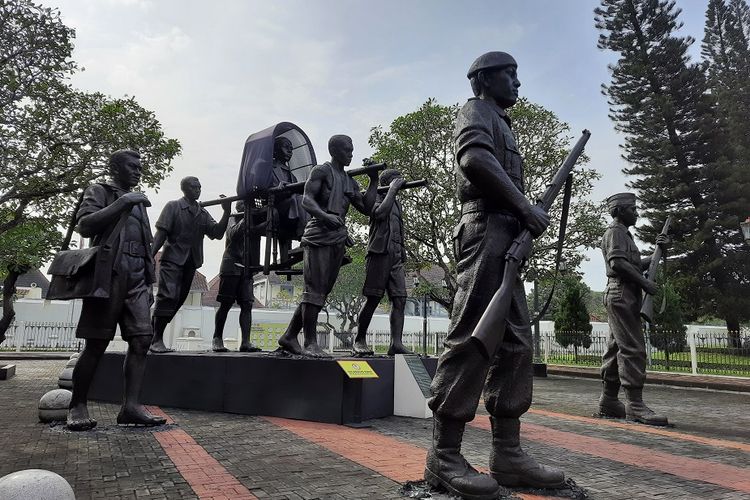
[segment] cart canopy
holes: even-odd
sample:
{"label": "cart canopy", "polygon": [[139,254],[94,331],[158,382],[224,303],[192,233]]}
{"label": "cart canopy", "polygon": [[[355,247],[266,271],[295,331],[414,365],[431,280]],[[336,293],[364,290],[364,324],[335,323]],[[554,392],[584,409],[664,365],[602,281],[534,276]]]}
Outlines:
{"label": "cart canopy", "polygon": [[255,191],[268,189],[273,186],[273,156],[274,142],[277,137],[286,137],[291,141],[293,148],[293,155],[289,162],[290,169],[297,181],[304,181],[308,178],[310,171],[316,164],[316,157],[308,136],[297,126],[290,122],[282,122],[249,136],[245,143],[240,169],[237,187],[237,195],[245,196]]}

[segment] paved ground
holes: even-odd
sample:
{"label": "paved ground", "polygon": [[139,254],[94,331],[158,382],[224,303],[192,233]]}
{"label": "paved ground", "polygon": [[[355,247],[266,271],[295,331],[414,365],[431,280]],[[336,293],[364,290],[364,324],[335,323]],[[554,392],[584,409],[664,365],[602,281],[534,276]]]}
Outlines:
{"label": "paved ground", "polygon": [[[371,428],[361,429],[275,418],[253,417],[154,407],[170,418],[170,423],[159,430],[121,429],[114,425],[117,406],[92,403],[92,412],[101,424],[93,432],[69,433],[61,427],[38,423],[36,405],[41,394],[54,387],[65,360],[17,360],[17,377],[0,383],[0,476],[24,468],[44,468],[61,474],[72,484],[78,499],[164,498],[237,499],[390,499],[403,498],[400,490],[404,482],[419,479],[432,428],[428,421],[395,417],[370,421]],[[561,467],[593,499],[655,498],[750,499],[750,393],[724,392],[648,385],[644,394],[654,408],[669,415],[674,428],[653,428],[619,421],[592,419],[599,385],[593,380],[555,376],[536,380],[533,409],[524,417],[522,431],[525,448],[544,462]],[[489,451],[489,422],[482,408],[464,437],[464,454],[478,468],[486,467]],[[514,492],[514,498],[549,498],[553,492]]]}

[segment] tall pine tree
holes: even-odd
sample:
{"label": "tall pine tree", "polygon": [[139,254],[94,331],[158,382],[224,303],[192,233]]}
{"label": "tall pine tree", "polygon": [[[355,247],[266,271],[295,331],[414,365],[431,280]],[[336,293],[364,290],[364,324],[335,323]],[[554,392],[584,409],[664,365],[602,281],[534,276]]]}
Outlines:
{"label": "tall pine tree", "polygon": [[[619,54],[618,62],[610,66],[612,81],[602,89],[609,99],[611,115],[617,129],[625,134],[624,157],[630,166],[623,171],[635,177],[628,185],[637,191],[641,211],[647,221],[637,232],[641,239],[653,244],[667,214],[676,215],[673,230],[676,282],[685,297],[690,297],[688,312],[694,316],[709,314],[722,316],[731,330],[739,330],[739,321],[746,319],[750,306],[750,293],[743,293],[737,288],[748,287],[748,274],[730,256],[742,251],[737,214],[743,195],[728,187],[732,171],[720,159],[721,130],[716,124],[716,118],[720,113],[704,72],[704,65],[691,62],[688,51],[694,39],[675,35],[682,26],[674,0],[603,0],[595,12],[596,27],[600,30],[598,48]],[[738,308],[738,301],[749,301],[746,307]]]}

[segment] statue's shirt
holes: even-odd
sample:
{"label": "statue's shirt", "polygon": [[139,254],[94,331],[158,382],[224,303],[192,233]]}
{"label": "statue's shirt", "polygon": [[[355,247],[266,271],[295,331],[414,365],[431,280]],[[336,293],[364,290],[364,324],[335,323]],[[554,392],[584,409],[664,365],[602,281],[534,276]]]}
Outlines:
{"label": "statue's shirt", "polygon": [[207,211],[196,203],[192,203],[184,198],[167,202],[156,223],[156,228],[166,232],[167,238],[162,253],[161,260],[183,265],[190,259],[193,265],[197,268],[203,264],[203,237],[207,236],[214,240],[222,237],[223,232],[218,224]]}
{"label": "statue's shirt", "polygon": [[[343,219],[347,214],[351,197],[360,190],[358,183],[344,171],[333,167],[329,161],[315,167],[311,173],[311,177],[315,171],[322,172],[324,176],[320,192],[316,195],[316,200],[322,209],[328,213],[337,215]],[[345,224],[333,230],[315,216],[307,224],[301,241],[302,245],[315,246],[325,246],[342,244],[348,239],[348,233]]]}
{"label": "statue's shirt", "polygon": [[614,220],[604,233],[601,243],[601,248],[605,262],[606,275],[612,281],[619,281],[619,275],[612,268],[612,260],[618,258],[622,258],[639,269],[641,260],[640,252],[635,243],[631,233],[628,230],[626,226]]}
{"label": "statue's shirt", "polygon": [[[381,218],[371,216],[367,252],[380,254],[400,252],[403,246],[402,210],[399,202],[396,199],[388,215]],[[373,214],[385,197],[385,195],[378,195],[378,201],[373,208]]]}
{"label": "statue's shirt", "polygon": [[[488,199],[487,195],[467,179],[458,164],[462,155],[470,148],[478,147],[488,150],[497,160],[519,190],[524,193],[523,162],[517,147],[515,138],[510,125],[510,120],[505,111],[493,102],[477,98],[472,98],[462,107],[457,116],[454,134],[455,144],[456,164],[457,196],[461,202],[478,199]],[[502,208],[502,201],[497,204]]]}
{"label": "statue's shirt", "polygon": [[[131,208],[127,219],[115,243],[119,247],[113,263],[113,269],[119,269],[120,256],[124,245],[132,243],[143,245],[146,282],[150,284],[155,281],[155,275],[153,259],[151,254],[152,234],[146,210],[140,205],[136,205]],[[110,205],[127,191],[111,184],[103,183],[97,183],[86,188],[81,204],[76,214],[76,220],[78,221],[85,216],[96,212]],[[91,246],[97,246],[109,236],[109,232],[115,225],[116,221],[104,231],[91,238]]]}

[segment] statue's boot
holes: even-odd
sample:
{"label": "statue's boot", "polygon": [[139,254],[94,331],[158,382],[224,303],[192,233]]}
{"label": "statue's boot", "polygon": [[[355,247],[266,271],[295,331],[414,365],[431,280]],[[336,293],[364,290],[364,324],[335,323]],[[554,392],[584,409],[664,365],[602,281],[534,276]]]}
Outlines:
{"label": "statue's boot", "polygon": [[619,385],[603,382],[603,390],[599,400],[599,416],[603,417],[623,419],[626,417],[625,405],[618,399]]}
{"label": "statue's boot", "polygon": [[625,405],[626,419],[649,425],[660,426],[668,426],[668,420],[666,416],[660,415],[651,410],[642,400],[642,388],[635,389],[633,388],[626,388],[627,405]]}
{"label": "statue's boot", "polygon": [[477,472],[460,453],[460,449],[465,423],[455,420],[439,419],[436,415],[433,420],[433,441],[432,446],[427,455],[425,473],[425,479],[432,486],[436,488],[442,486],[452,494],[468,500],[495,500],[503,490],[491,476]]}
{"label": "statue's boot", "polygon": [[262,350],[263,349],[259,348],[253,344],[249,341],[245,342],[244,340],[239,347],[239,352],[261,352]]}
{"label": "statue's boot", "polygon": [[565,475],[561,470],[540,464],[523,450],[520,446],[520,420],[516,418],[502,418],[490,417],[493,439],[493,445],[490,457],[490,474],[500,485],[508,487],[557,488],[565,486]]}
{"label": "statue's boot", "polygon": [[365,339],[356,339],[352,347],[353,354],[356,356],[366,356],[373,355],[375,351],[368,346]]}

